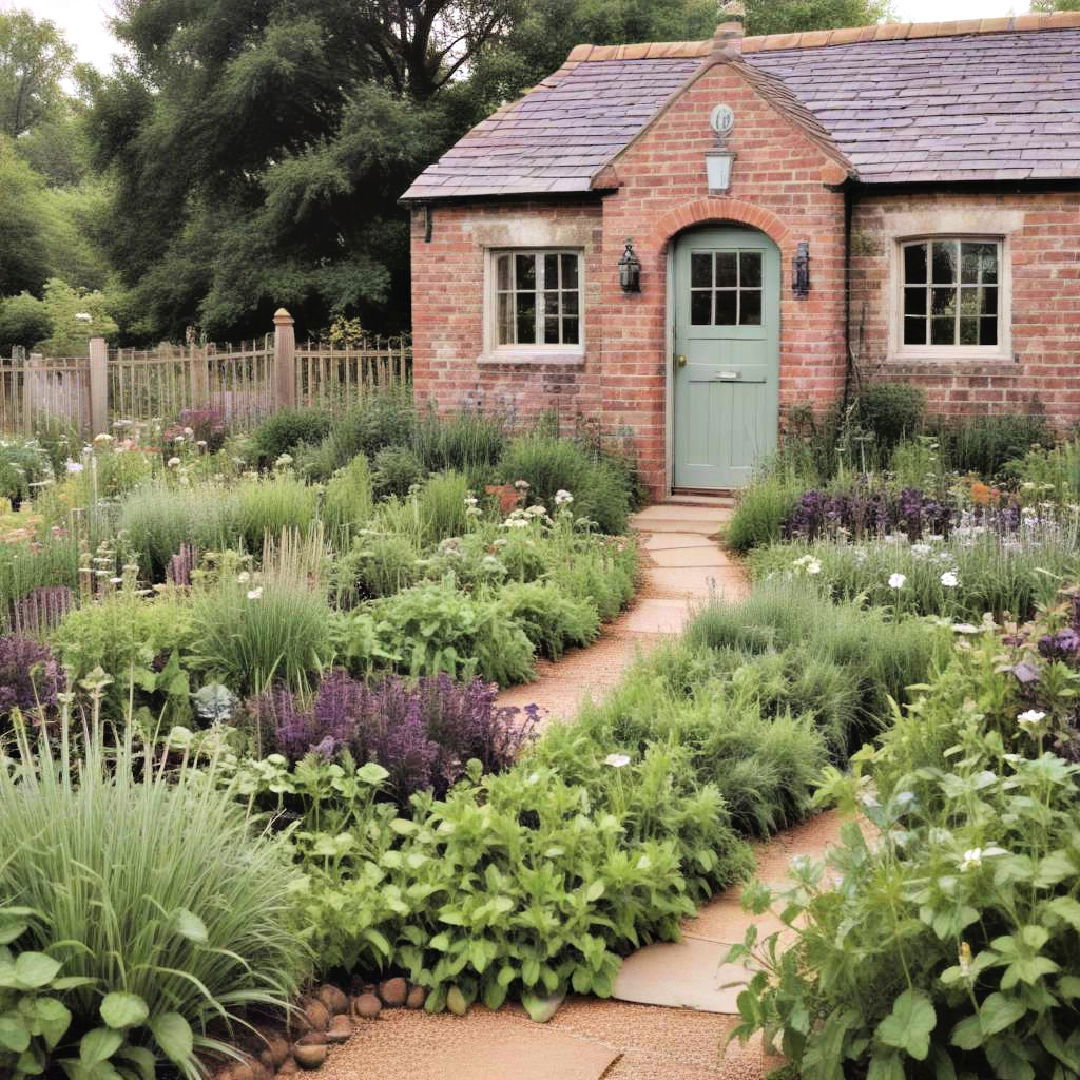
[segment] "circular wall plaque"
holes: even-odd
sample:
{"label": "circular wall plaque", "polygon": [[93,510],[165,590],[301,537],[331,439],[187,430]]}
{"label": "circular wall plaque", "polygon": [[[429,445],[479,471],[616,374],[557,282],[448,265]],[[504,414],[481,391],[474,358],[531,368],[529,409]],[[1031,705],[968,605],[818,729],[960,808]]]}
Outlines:
{"label": "circular wall plaque", "polygon": [[717,135],[726,136],[732,131],[735,119],[732,108],[728,105],[723,103],[717,105],[713,110],[710,117],[710,125]]}

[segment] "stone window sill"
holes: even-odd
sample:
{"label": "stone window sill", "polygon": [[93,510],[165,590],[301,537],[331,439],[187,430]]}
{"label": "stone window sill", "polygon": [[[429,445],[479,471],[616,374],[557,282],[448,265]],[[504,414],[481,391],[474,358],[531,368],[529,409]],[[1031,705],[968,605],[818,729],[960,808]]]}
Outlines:
{"label": "stone window sill", "polygon": [[919,350],[892,351],[885,357],[885,362],[898,364],[911,363],[931,363],[946,364],[980,362],[987,362],[995,365],[1013,362],[1013,357],[1010,353],[988,348],[957,347],[950,349],[946,348]]}
{"label": "stone window sill", "polygon": [[566,349],[500,349],[487,352],[478,357],[477,363],[486,366],[492,365],[511,366],[554,366],[577,367],[584,366],[584,350]]}

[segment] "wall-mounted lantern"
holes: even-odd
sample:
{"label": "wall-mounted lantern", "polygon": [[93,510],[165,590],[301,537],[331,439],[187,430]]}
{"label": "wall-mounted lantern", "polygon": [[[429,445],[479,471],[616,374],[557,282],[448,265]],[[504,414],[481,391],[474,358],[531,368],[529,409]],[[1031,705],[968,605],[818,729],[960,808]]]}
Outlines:
{"label": "wall-mounted lantern", "polygon": [[633,250],[633,243],[632,238],[626,238],[624,251],[618,263],[620,286],[624,292],[640,292],[640,262]]}
{"label": "wall-mounted lantern", "polygon": [[729,192],[731,180],[732,166],[735,155],[732,151],[716,149],[705,152],[708,181],[709,194],[723,194]]}
{"label": "wall-mounted lantern", "polygon": [[796,253],[792,259],[792,294],[797,299],[806,299],[810,291],[810,273],[809,268],[810,258],[808,241],[798,241],[796,249]]}

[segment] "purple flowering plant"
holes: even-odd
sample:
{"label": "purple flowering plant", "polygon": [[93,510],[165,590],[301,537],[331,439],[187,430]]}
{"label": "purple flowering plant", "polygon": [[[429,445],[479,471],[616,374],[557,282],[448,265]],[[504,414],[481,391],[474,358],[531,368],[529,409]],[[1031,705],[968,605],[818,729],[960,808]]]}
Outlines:
{"label": "purple flowering plant", "polygon": [[0,636],[0,734],[10,726],[13,712],[18,710],[35,724],[41,724],[49,720],[55,712],[58,694],[63,690],[63,679],[60,666],[47,645],[33,639],[11,635]]}
{"label": "purple flowering plant", "polygon": [[498,772],[510,766],[535,730],[539,712],[534,705],[521,710],[496,707],[497,687],[480,679],[458,683],[445,674],[410,681],[391,676],[370,686],[337,668],[326,674],[313,694],[305,698],[278,684],[249,701],[247,709],[263,742],[295,762],[314,752],[329,759],[346,750],[358,762],[376,762],[390,773],[385,786],[403,804],[413,792],[431,791],[440,797],[465,774],[467,760],[476,758],[485,772]]}

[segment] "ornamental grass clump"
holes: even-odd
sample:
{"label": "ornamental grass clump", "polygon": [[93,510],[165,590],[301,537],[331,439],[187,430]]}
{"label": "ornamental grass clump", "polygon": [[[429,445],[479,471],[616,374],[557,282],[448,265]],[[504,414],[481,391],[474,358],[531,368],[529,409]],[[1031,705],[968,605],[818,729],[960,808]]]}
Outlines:
{"label": "ornamental grass clump", "polygon": [[[131,724],[108,751],[97,712],[101,678],[91,687],[95,713],[87,731],[77,736],[64,709],[57,744],[21,733],[12,758],[0,758],[0,892],[17,921],[5,926],[0,966],[13,959],[15,980],[0,980],[0,1012],[6,996],[12,1011],[0,1019],[0,1074],[16,1077],[64,1069],[71,1077],[146,1076],[171,1067],[190,1080],[202,1075],[196,1054],[221,1050],[252,1009],[285,1011],[310,969],[310,955],[293,908],[298,874],[291,868],[286,846],[259,832],[211,762],[206,773],[196,771],[185,757],[164,756],[134,744]],[[15,1023],[24,1007],[44,1022],[27,1037]]]}

